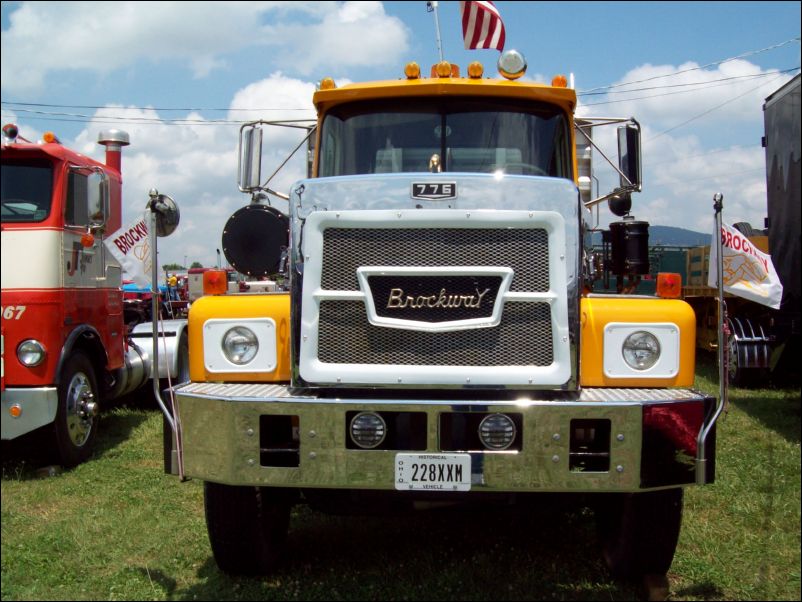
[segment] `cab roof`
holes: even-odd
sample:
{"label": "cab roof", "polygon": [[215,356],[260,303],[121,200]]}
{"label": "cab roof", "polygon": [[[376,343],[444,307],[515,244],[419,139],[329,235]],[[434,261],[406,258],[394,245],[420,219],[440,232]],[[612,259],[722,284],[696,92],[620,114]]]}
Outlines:
{"label": "cab roof", "polygon": [[36,143],[25,141],[17,141],[12,143],[2,143],[2,154],[4,158],[8,157],[21,158],[46,155],[58,161],[70,163],[78,165],[93,165],[106,169],[106,165],[90,157],[77,152],[56,142],[48,143]]}
{"label": "cab roof", "polygon": [[570,116],[576,108],[576,90],[531,82],[512,81],[499,79],[478,79],[450,77],[446,78],[425,78],[392,80],[350,84],[337,88],[317,91],[312,98],[319,115],[335,106],[355,101],[376,100],[394,98],[426,97],[431,98],[454,96],[479,98],[484,97],[499,99],[521,99],[551,103],[559,106]]}

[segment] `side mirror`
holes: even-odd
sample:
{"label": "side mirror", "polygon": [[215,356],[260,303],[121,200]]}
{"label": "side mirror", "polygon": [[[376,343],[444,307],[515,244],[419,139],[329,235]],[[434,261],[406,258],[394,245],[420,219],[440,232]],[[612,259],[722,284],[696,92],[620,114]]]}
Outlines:
{"label": "side mirror", "polygon": [[156,221],[156,234],[159,238],[168,236],[174,232],[178,225],[180,220],[180,212],[178,207],[174,200],[167,195],[160,194],[155,190],[151,190],[149,194],[150,198],[148,206],[155,215]]}
{"label": "side mirror", "polygon": [[260,188],[261,172],[261,155],[263,131],[259,126],[251,123],[242,125],[240,130],[239,151],[238,180],[239,190],[243,192],[252,192]]}
{"label": "side mirror", "polygon": [[622,188],[640,192],[642,183],[641,176],[640,125],[632,119],[632,123],[629,123],[625,126],[619,127],[617,131],[618,135],[619,168],[621,173],[620,184]]}
{"label": "side mirror", "polygon": [[83,165],[70,165],[69,170],[65,215],[66,223],[71,226],[88,227],[95,231],[102,231],[105,227],[110,213],[109,182],[107,174],[99,167]]}
{"label": "side mirror", "polygon": [[89,226],[99,230],[104,228],[109,214],[109,185],[108,178],[104,172],[100,171],[96,171],[91,174],[88,179],[87,190],[87,200],[88,208]]}

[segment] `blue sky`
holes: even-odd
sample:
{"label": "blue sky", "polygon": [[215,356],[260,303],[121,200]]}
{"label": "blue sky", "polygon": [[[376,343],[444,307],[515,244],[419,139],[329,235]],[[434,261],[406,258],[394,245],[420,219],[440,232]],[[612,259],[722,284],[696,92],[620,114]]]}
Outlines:
{"label": "blue sky", "polygon": [[[99,130],[115,127],[129,131],[132,144],[124,150],[126,220],[142,210],[152,186],[174,197],[181,207],[182,221],[174,236],[160,241],[160,262],[214,264],[226,218],[250,200],[236,189],[237,120],[312,117],[311,94],[320,78],[332,75],[338,83],[401,77],[404,63],[414,59],[426,69],[438,59],[434,18],[423,1],[407,2],[2,2],[2,122],[17,121],[24,136],[34,139],[50,128],[66,143],[100,159],[103,153],[95,141]],[[652,223],[709,232],[712,227],[712,196],[723,192],[727,222],[748,221],[760,228],[766,211],[762,105],[766,97],[800,71],[800,2],[498,2],[497,6],[505,23],[507,47],[521,50],[529,62],[528,79],[548,82],[555,73],[573,74],[583,115],[634,117],[644,126],[644,191],[634,199],[633,214]],[[463,67],[477,58],[494,77],[496,50],[464,51],[459,21],[459,2],[439,2],[439,17],[445,58]],[[271,173],[299,137],[283,130],[269,133],[263,173]],[[304,172],[301,160],[295,160],[276,178],[274,188],[286,190]],[[629,94],[608,86],[641,80]],[[602,210],[599,218],[603,226],[613,219]]]}

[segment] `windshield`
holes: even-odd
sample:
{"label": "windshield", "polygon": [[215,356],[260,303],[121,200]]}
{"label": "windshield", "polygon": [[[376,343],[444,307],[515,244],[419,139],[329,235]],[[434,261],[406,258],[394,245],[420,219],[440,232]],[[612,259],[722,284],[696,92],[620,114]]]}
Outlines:
{"label": "windshield", "polygon": [[322,126],[319,177],[378,173],[421,172],[467,172],[520,174],[572,178],[567,120],[559,108],[542,103],[517,101],[494,102],[465,98],[375,101],[349,104],[333,108],[326,116]]}
{"label": "windshield", "polygon": [[43,160],[39,161],[13,162],[3,163],[0,184],[2,195],[2,222],[41,222],[49,215],[51,206],[53,174],[50,162]]}

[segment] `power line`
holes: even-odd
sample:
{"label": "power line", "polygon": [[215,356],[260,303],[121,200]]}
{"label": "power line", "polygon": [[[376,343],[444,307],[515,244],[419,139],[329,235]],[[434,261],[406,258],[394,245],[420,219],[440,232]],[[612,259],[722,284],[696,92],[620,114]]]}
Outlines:
{"label": "power line", "polygon": [[601,86],[580,92],[586,94],[600,90],[616,88],[634,84],[642,83],[668,77],[673,77],[682,74],[703,69],[760,53],[779,48],[793,42],[799,42],[801,38],[797,37],[785,41],[762,49],[750,51],[733,57],[712,62],[702,66],[685,69],[668,74],[655,76],[638,80]]}
{"label": "power line", "polygon": [[[690,93],[724,86],[728,86],[738,82],[719,80],[713,80],[719,83],[705,85],[699,84],[696,88],[688,90],[681,90],[635,97],[582,104],[581,107],[598,106],[658,98],[673,95]],[[738,76],[744,78],[753,78],[764,77],[772,75],[789,73],[800,70],[799,66],[793,68],[748,76]],[[663,88],[658,86],[650,89],[658,89]],[[628,91],[620,91],[617,93],[623,93]],[[735,78],[725,78],[729,80]],[[650,88],[643,88],[645,90]]]}
{"label": "power line", "polygon": [[242,123],[242,121],[215,119],[166,119],[155,117],[120,116],[110,115],[99,115],[93,116],[89,115],[61,112],[51,112],[20,108],[13,108],[14,111],[31,114],[52,117],[63,117],[72,118],[75,120],[97,120],[102,119],[135,123],[161,123],[183,125],[200,123],[205,124],[233,124]]}
{"label": "power line", "polygon": [[[762,167],[744,170],[740,170],[735,174],[732,171],[728,172],[700,177],[694,177],[692,181],[696,182],[719,178],[731,178],[736,175],[749,174],[759,172],[765,173],[765,168]],[[665,178],[658,184],[654,184],[653,187],[665,185],[671,183],[680,183],[687,182],[687,179],[681,178]]]}
{"label": "power line", "polygon": [[[5,109],[7,117],[11,117],[10,111],[29,114],[25,119],[34,120],[42,120],[62,122],[67,122],[115,124],[124,123],[143,125],[199,125],[203,126],[218,125],[242,125],[250,120],[208,119],[167,119],[155,117],[146,117],[103,115],[90,115],[60,112],[50,112],[19,108]],[[315,120],[311,116],[307,121]]]}
{"label": "power line", "polygon": [[[98,110],[116,108],[126,110],[137,110],[163,112],[202,112],[270,112],[274,111],[303,112],[313,111],[311,108],[212,108],[190,107],[186,108],[166,107],[144,107],[136,106],[114,107],[95,105],[67,105],[47,103],[33,103],[6,101],[1,102],[11,110],[36,114],[66,117],[77,117],[91,120],[92,116],[68,113],[38,111],[24,107],[57,108],[94,109]],[[672,84],[606,92],[578,93],[578,96],[590,96],[608,94],[617,94],[682,87],[694,87],[694,89],[642,97],[608,101],[596,103],[584,103],[584,106],[591,106],[651,98],[677,93],[690,92],[708,88],[720,82],[727,82],[720,85],[727,85],[735,80],[761,78],[778,73],[787,73],[800,69],[796,67],[779,71],[722,78],[705,82],[696,82],[680,84]],[[154,117],[124,117],[106,116],[111,119],[127,119],[139,121],[202,123],[213,122],[235,124],[244,122],[240,120],[165,119]]]}
{"label": "power line", "polygon": [[[65,122],[90,122],[110,124],[119,123],[135,123],[141,125],[240,125],[249,120],[172,118],[125,116],[113,115],[91,115],[75,113],[45,111],[25,108],[34,106],[45,107],[78,107],[104,109],[112,108],[87,105],[62,105],[42,103],[22,103],[2,101],[2,105],[7,105],[7,111],[29,114],[28,120],[38,119]],[[762,78],[772,75],[789,73],[801,69],[797,66],[793,68],[765,73],[731,77],[691,84],[681,84],[649,87],[638,89],[643,90],[696,86],[692,89],[669,92],[638,97],[582,104],[582,107],[597,106],[655,98],[678,94],[701,91],[716,87],[731,85],[737,80]],[[312,111],[309,109],[261,108],[263,109],[229,109],[235,111]],[[186,109],[125,107],[131,109],[162,111],[177,111]],[[634,90],[615,92],[620,93],[635,91]],[[195,111],[208,109],[191,109]]]}
{"label": "power line", "polygon": [[702,88],[715,87],[710,84],[728,85],[735,80],[752,79],[770,76],[779,73],[786,73],[799,70],[801,66],[796,66],[785,70],[769,71],[763,73],[734,76],[699,82],[693,82],[678,84],[669,84],[658,86],[653,86],[623,90],[616,90],[605,92],[600,92],[586,93],[578,92],[576,96],[590,96],[616,94],[620,94],[669,88],[689,87],[693,86]]}
{"label": "power line", "polygon": [[[117,108],[135,110],[169,111],[196,112],[204,111],[215,112],[227,112],[231,111],[242,112],[288,111],[309,111],[313,109],[309,108],[208,108],[192,107],[186,108],[158,107],[123,106]],[[10,102],[2,101],[2,105],[8,105],[28,107],[62,108],[85,109],[105,109],[112,108],[107,105],[103,106],[97,105],[71,105],[40,103]]]}
{"label": "power line", "polygon": [[753,144],[751,145],[735,145],[728,148],[721,148],[693,155],[683,156],[677,158],[661,161],[653,162],[644,160],[643,167],[653,167],[661,165],[683,162],[688,160],[725,152],[729,152],[737,150],[755,150],[762,147]]}
{"label": "power line", "polygon": [[781,75],[767,82],[763,82],[756,87],[749,90],[707,110],[661,132],[653,136],[644,142],[650,142],[663,135],[685,125],[710,113],[744,96],[751,93],[765,85],[772,83],[783,77]]}
{"label": "power line", "polygon": [[[56,112],[38,111],[23,107],[103,109],[110,109],[115,107],[95,105],[65,105],[46,103],[31,103],[2,101],[10,110],[50,116],[75,117],[87,120],[104,118],[117,120],[150,121],[156,123],[192,123],[209,124],[210,122],[228,124],[242,124],[244,120],[221,119],[217,120],[207,119],[167,119],[152,117],[92,116],[88,115]],[[608,94],[622,94],[640,91],[658,90],[667,88],[694,87],[691,89],[639,97],[583,104],[582,106],[595,106],[653,98],[682,93],[693,92],[723,85],[729,85],[737,80],[761,78],[777,74],[784,74],[799,70],[800,66],[777,71],[724,78],[709,81],[646,87],[642,88],[604,92],[585,93],[579,92],[577,96],[590,96]],[[314,110],[309,108],[229,108],[225,109],[213,108],[184,108],[128,106],[119,108],[126,110],[136,110],[165,112],[172,111],[186,111],[190,112],[211,111],[242,112],[301,111],[306,112]]]}
{"label": "power line", "polygon": [[[722,85],[729,85],[738,80],[765,77],[779,73],[780,75],[798,70],[799,66],[779,71],[717,79],[706,82],[679,84],[670,84],[625,90],[612,90],[625,86],[683,74],[775,49],[800,40],[800,36],[762,49],[752,51],[701,66],[639,80],[594,88],[586,91],[578,91],[577,96],[591,96],[605,94],[619,94],[631,92],[695,86],[693,89],[668,92],[646,96],[593,103],[583,103],[585,107],[633,101],[704,90]],[[111,115],[89,115],[77,113],[54,112],[31,109],[24,107],[94,109],[109,109],[113,107],[94,105],[63,105],[44,103],[29,103],[1,101],[9,110],[31,114],[28,119],[34,119],[67,122],[90,122],[110,124],[131,123],[142,125],[240,125],[248,120],[222,119],[172,119],[156,117],[142,117]],[[313,111],[309,108],[214,108],[136,107],[122,107],[122,109],[158,111],[223,112]],[[751,92],[754,88],[651,138],[650,140],[684,125]],[[599,90],[607,90],[607,92],[596,92]]]}

